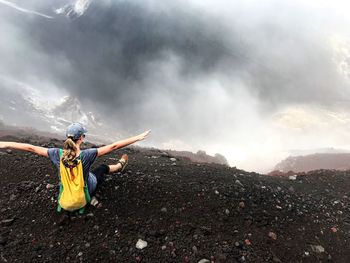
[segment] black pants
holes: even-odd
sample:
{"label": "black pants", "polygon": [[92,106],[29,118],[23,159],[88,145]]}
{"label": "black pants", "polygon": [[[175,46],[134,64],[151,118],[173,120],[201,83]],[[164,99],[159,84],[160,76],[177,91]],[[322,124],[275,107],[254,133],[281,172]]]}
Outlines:
{"label": "black pants", "polygon": [[100,185],[104,182],[105,176],[105,175],[109,173],[110,170],[108,165],[104,164],[102,164],[92,171],[92,172],[96,177],[97,181],[97,185],[95,190],[93,194],[90,196],[93,196],[96,192],[99,186]]}

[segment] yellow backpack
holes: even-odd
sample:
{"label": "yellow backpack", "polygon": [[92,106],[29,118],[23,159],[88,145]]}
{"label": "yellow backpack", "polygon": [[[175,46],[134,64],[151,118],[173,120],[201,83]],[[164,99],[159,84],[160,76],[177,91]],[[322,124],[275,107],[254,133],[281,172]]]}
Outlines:
{"label": "yellow backpack", "polygon": [[75,161],[74,163],[69,163],[67,167],[62,161],[63,150],[61,148],[59,152],[60,160],[60,190],[58,198],[58,206],[57,210],[59,213],[63,209],[67,211],[72,211],[79,210],[79,213],[83,213],[85,207],[90,201],[90,197],[87,185],[84,180],[83,171],[82,160],[81,162],[82,152],[80,155]]}

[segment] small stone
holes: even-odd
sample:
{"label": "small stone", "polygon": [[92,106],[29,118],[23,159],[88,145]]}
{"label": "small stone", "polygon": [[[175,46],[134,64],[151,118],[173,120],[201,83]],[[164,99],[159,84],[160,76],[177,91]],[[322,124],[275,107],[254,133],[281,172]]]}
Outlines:
{"label": "small stone", "polygon": [[201,260],[197,262],[199,263],[210,263],[210,260],[206,259],[201,259]]}
{"label": "small stone", "polygon": [[307,251],[304,252],[305,256],[307,256],[307,257],[311,254]]}
{"label": "small stone", "polygon": [[235,184],[240,185],[238,186],[244,187],[244,185],[237,179],[235,182]]}
{"label": "small stone", "polygon": [[53,184],[49,184],[49,182],[46,186],[46,189],[50,190],[48,189],[53,189],[55,186]]}
{"label": "small stone", "polygon": [[90,217],[94,217],[94,214],[91,212],[87,214],[87,217],[92,218]]}
{"label": "small stone", "polygon": [[8,154],[12,154],[12,150],[10,149],[6,149],[6,151]]}
{"label": "small stone", "polygon": [[1,225],[9,226],[13,223],[15,219],[13,218],[9,219],[6,219],[1,221]]}
{"label": "small stone", "polygon": [[250,247],[251,243],[249,239],[245,239],[245,243],[248,247],[249,245]]}
{"label": "small stone", "polygon": [[338,231],[336,227],[332,227],[331,230],[334,234],[335,233]]}
{"label": "small stone", "polygon": [[161,209],[162,214],[163,213],[167,213],[167,209],[168,208],[164,207],[162,208]]}
{"label": "small stone", "polygon": [[219,191],[217,190],[216,190],[213,192],[217,195],[219,195]]}
{"label": "small stone", "polygon": [[193,246],[192,249],[193,253],[196,253],[194,254],[198,253],[198,250],[196,246]]}
{"label": "small stone", "polygon": [[147,241],[145,241],[141,239],[139,239],[136,244],[136,248],[141,250],[147,247]]}
{"label": "small stone", "polygon": [[242,200],[240,203],[239,201],[239,208],[243,208],[241,209],[245,208],[245,204]]}
{"label": "small stone", "polygon": [[14,201],[17,197],[15,194],[11,194],[10,197],[10,201]]}
{"label": "small stone", "polygon": [[175,158],[170,158],[170,161],[175,162],[178,160]]}
{"label": "small stone", "polygon": [[160,248],[164,251],[164,249],[165,251],[167,247],[164,245]]}
{"label": "small stone", "polygon": [[85,246],[87,248],[91,247],[90,246],[90,243],[86,243]]}
{"label": "small stone", "polygon": [[227,215],[231,214],[230,213],[229,209],[225,209],[225,214]]}
{"label": "small stone", "polygon": [[290,177],[289,175],[289,180],[293,180],[293,181],[297,179],[297,175],[291,175]]}
{"label": "small stone", "polygon": [[273,232],[269,232],[268,236],[272,239],[275,240],[277,240],[277,235]]}
{"label": "small stone", "polygon": [[81,252],[80,252],[78,253],[78,257],[80,257],[84,254]]}
{"label": "small stone", "polygon": [[312,250],[317,253],[324,253],[325,251],[325,249],[320,245],[311,245]]}
{"label": "small stone", "polygon": [[39,186],[35,188],[35,192],[38,193],[40,189],[40,186]]}

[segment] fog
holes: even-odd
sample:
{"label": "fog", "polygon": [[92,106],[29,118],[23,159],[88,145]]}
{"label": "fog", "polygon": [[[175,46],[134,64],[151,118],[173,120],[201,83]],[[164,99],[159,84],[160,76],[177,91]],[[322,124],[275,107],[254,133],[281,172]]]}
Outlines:
{"label": "fog", "polygon": [[222,153],[232,165],[243,169],[264,172],[271,170],[276,163],[293,152],[331,147],[350,149],[349,73],[350,53],[349,20],[345,11],[350,7],[343,1],[232,1],[177,0],[173,1],[130,0],[126,1],[89,1],[84,13],[68,17],[56,10],[74,2],[62,1],[8,1],[0,0],[0,95],[4,98],[12,90],[22,95],[29,90],[43,101],[48,100],[53,101],[67,95],[77,98],[90,109],[101,117],[105,125],[126,136],[152,128],[152,136],[141,145],[192,151],[204,150],[211,154]]}

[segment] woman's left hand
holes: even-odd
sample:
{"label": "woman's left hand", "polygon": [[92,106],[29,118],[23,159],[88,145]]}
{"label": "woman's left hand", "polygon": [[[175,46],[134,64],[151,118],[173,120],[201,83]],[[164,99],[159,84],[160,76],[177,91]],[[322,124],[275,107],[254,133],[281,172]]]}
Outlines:
{"label": "woman's left hand", "polygon": [[143,140],[147,138],[151,131],[152,130],[147,130],[149,131],[146,131],[143,133],[137,136],[138,141],[139,141]]}

